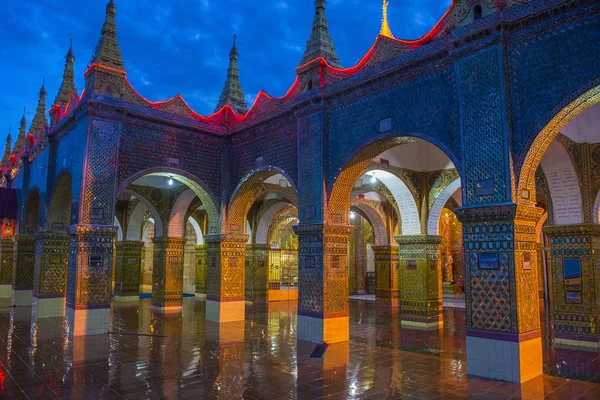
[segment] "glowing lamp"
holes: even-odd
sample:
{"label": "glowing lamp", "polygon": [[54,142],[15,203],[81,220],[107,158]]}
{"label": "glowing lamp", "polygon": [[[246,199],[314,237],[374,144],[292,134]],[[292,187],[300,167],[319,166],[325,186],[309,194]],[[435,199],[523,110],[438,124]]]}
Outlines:
{"label": "glowing lamp", "polygon": [[172,186],[174,182],[172,177],[170,177],[168,181],[168,185],[171,186]]}

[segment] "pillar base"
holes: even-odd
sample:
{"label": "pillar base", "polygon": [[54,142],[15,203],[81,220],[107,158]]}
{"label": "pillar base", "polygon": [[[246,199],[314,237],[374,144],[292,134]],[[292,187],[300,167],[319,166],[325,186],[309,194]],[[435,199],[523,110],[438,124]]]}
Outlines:
{"label": "pillar base", "polygon": [[12,285],[10,284],[0,284],[0,298],[4,299],[8,299],[12,298]]}
{"label": "pillar base", "polygon": [[33,289],[25,290],[18,289],[12,291],[12,304],[17,307],[31,307],[33,302]]}
{"label": "pillar base", "polygon": [[206,319],[209,321],[220,323],[243,321],[245,320],[245,300],[237,301],[229,301],[207,300],[206,303]]}
{"label": "pillar base", "polygon": [[156,312],[163,313],[176,313],[181,312],[182,308],[182,306],[180,305],[166,306],[154,305],[154,303],[151,307],[151,310]]}
{"label": "pillar base", "polygon": [[111,311],[109,307],[94,309],[75,309],[68,307],[66,309],[66,320],[68,332],[67,333],[71,336],[80,336],[106,334],[109,332],[110,326],[110,315]]}
{"label": "pillar base", "polygon": [[33,312],[37,318],[56,318],[65,316],[65,297],[40,298],[33,296]]}
{"label": "pillar base", "polygon": [[430,320],[410,319],[402,316],[401,321],[401,325],[403,328],[423,330],[434,330],[439,329],[443,327],[443,319],[434,320]]}
{"label": "pillar base", "polygon": [[344,342],[349,340],[349,317],[347,316],[326,318],[303,315],[298,315],[297,340],[315,343],[337,343]]}
{"label": "pillar base", "polygon": [[542,349],[541,331],[536,331],[525,334],[514,334],[498,333],[485,331],[467,330],[466,344],[467,352],[467,373],[471,375],[517,383],[525,382],[543,374]]}
{"label": "pillar base", "polygon": [[113,300],[117,303],[122,304],[132,304],[139,303],[140,298],[139,294],[134,294],[130,295],[115,295]]}
{"label": "pillar base", "polygon": [[567,348],[577,347],[579,351],[580,350],[587,351],[592,351],[597,352],[600,348],[600,338],[596,337],[588,337],[577,335],[556,335],[554,342],[556,347]]}

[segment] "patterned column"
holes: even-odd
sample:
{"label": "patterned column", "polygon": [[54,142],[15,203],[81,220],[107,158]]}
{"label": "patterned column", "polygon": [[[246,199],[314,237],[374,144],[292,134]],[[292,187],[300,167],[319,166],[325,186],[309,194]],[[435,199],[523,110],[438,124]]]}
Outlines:
{"label": "patterned column", "polygon": [[349,239],[353,231],[353,226],[313,224],[314,225],[296,225],[294,229],[299,239],[299,299],[298,322],[298,340],[316,343],[329,343],[344,342],[349,340],[349,305],[348,282],[348,257]]}
{"label": "patterned column", "polygon": [[12,275],[14,255],[12,239],[9,237],[0,239],[0,298],[12,298]]}
{"label": "patterned column", "polygon": [[552,282],[551,286],[553,302],[555,344],[583,347],[596,352],[600,346],[600,337],[598,320],[600,313],[600,225],[593,224],[558,226],[549,226],[543,229],[550,240],[549,259]]}
{"label": "patterned column", "polygon": [[157,310],[166,311],[180,311],[182,306],[183,288],[184,253],[186,240],[185,238],[178,238],[161,237],[153,239],[154,247],[154,260],[152,276],[153,285],[152,288],[152,308]]}
{"label": "patterned column", "polygon": [[69,249],[67,283],[66,316],[67,336],[74,336],[103,334],[108,332],[110,325],[110,312],[112,277],[113,251],[113,243],[117,228],[113,226],[97,225],[71,225],[69,229]]}
{"label": "patterned column", "polygon": [[513,382],[524,382],[542,374],[542,347],[539,312],[536,246],[536,225],[544,211],[537,208],[507,204],[480,208],[470,207],[457,210],[457,215],[463,223],[466,273],[465,277],[467,324],[467,370],[469,374]]}
{"label": "patterned column", "polygon": [[268,272],[269,254],[268,245],[264,244],[254,244],[246,246],[246,259],[248,263],[248,267],[246,271],[246,299],[257,303],[266,302],[268,295]]}
{"label": "patterned column", "polygon": [[207,292],[206,284],[207,278],[207,262],[206,245],[198,245],[195,247],[196,253],[196,267],[195,271],[196,277],[195,281],[196,283],[196,297],[205,297]]}
{"label": "patterned column", "polygon": [[114,293],[116,301],[137,302],[139,301],[142,264],[142,253],[144,246],[144,242],[138,241],[122,241],[116,243],[115,286]]}
{"label": "patterned column", "polygon": [[401,325],[411,327],[423,329],[438,328],[443,325],[442,314],[442,292],[441,269],[439,262],[440,245],[443,237],[426,235],[415,235],[413,236],[403,236],[395,237],[399,245],[400,270],[399,274],[400,298],[400,307]]}
{"label": "patterned column", "polygon": [[34,314],[39,318],[62,317],[65,313],[65,302],[69,247],[69,237],[67,233],[47,232],[41,232],[36,235],[35,252],[35,262],[34,279],[33,300]]}
{"label": "patterned column", "polygon": [[375,258],[376,282],[376,301],[383,303],[388,303],[395,306],[398,306],[399,291],[398,287],[399,255],[399,248],[396,246],[372,246]]}
{"label": "patterned column", "polygon": [[245,321],[245,294],[244,290],[245,280],[245,254],[248,235],[211,235],[204,238],[207,244],[208,270],[206,316],[207,320],[220,323],[239,321]]}
{"label": "patterned column", "polygon": [[12,304],[18,307],[23,306],[30,307],[32,303],[35,259],[35,237],[27,235],[16,235],[12,237],[13,247],[13,268],[12,285],[13,289]]}

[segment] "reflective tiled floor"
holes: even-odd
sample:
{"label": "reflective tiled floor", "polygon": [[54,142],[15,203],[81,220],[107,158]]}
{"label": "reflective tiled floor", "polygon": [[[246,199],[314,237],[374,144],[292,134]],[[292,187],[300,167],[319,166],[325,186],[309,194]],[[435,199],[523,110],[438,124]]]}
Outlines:
{"label": "reflective tiled floor", "polygon": [[220,327],[205,321],[205,302],[186,297],[182,314],[164,315],[152,313],[149,300],[142,300],[139,308],[130,306],[113,307],[113,324],[110,335],[66,340],[62,335],[62,319],[38,321],[31,329],[31,308],[0,308],[0,398],[13,399],[29,398],[36,399],[66,398],[79,399],[303,399],[399,399],[403,398],[440,399],[600,399],[600,373],[598,353],[545,348],[546,375],[521,386],[467,376],[465,363],[464,310],[446,310],[444,330],[433,333],[418,332],[400,329],[397,316],[373,303],[351,301],[351,341],[346,344],[329,346],[323,358],[311,358],[315,345],[296,342],[296,307],[293,302],[247,307],[247,322]]}

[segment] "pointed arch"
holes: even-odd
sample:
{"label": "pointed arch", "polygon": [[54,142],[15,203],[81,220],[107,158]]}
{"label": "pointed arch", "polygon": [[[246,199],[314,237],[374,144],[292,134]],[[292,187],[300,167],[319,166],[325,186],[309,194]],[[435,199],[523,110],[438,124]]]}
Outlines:
{"label": "pointed arch", "polygon": [[155,231],[155,237],[163,237],[163,224],[160,215],[154,206],[142,195],[130,189],[126,189],[122,193],[132,196],[139,200],[139,202],[134,208],[130,216],[127,226],[126,233],[126,237],[128,241],[140,241],[142,238],[142,229],[146,212],[149,211],[154,221]]}
{"label": "pointed arch", "polygon": [[428,226],[427,224],[428,235],[439,235],[439,222],[442,211],[448,200],[453,196],[460,190],[461,186],[461,179],[457,178],[449,184],[440,192],[435,201],[429,213]]}
{"label": "pointed arch", "polygon": [[119,241],[123,241],[123,232],[122,227],[117,217],[115,215],[114,218],[114,226],[118,227],[117,228],[117,240]]}
{"label": "pointed arch", "polygon": [[72,176],[67,172],[63,172],[58,178],[52,192],[47,214],[46,219],[46,230],[53,232],[57,232],[66,231],[67,226],[70,224],[71,214],[72,190]]}
{"label": "pointed arch", "polygon": [[39,190],[36,188],[30,191],[28,195],[26,206],[24,210],[24,214],[22,218],[23,226],[20,230],[22,233],[31,234],[35,233],[39,228],[40,205],[41,206]]}
{"label": "pointed arch", "polygon": [[183,238],[185,235],[185,228],[186,222],[185,217],[192,202],[196,197],[195,191],[188,189],[179,196],[173,206],[169,219],[168,232],[168,237],[176,237]]}
{"label": "pointed arch", "polygon": [[387,227],[382,217],[378,211],[369,203],[355,200],[351,203],[352,208],[355,208],[360,211],[363,215],[369,222],[374,229],[375,237],[375,246],[384,246],[390,244],[390,240]]}
{"label": "pointed arch", "polygon": [[273,219],[283,210],[287,208],[291,208],[290,204],[285,202],[280,202],[273,205],[264,213],[259,222],[256,229],[255,240],[255,244],[268,244],[268,234],[270,225]]}
{"label": "pointed arch", "polygon": [[195,218],[191,216],[190,216],[188,220],[193,228],[196,234],[197,242],[196,240],[196,245],[203,245],[204,243],[204,237],[201,229],[199,224]]}

